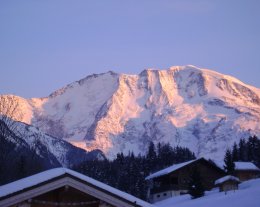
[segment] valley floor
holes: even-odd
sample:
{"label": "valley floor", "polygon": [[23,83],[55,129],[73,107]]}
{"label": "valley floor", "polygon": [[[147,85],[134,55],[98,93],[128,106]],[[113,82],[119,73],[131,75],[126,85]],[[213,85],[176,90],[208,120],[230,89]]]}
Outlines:
{"label": "valley floor", "polygon": [[220,207],[260,207],[260,179],[255,179],[248,181],[244,182],[239,185],[239,190],[235,191],[230,191],[226,194],[223,192],[219,192],[218,189],[213,189],[212,191],[206,192],[204,197],[196,199],[191,199],[190,195],[185,195],[172,198],[162,201],[156,203],[155,206],[160,207],[173,207],[171,206],[178,207]]}

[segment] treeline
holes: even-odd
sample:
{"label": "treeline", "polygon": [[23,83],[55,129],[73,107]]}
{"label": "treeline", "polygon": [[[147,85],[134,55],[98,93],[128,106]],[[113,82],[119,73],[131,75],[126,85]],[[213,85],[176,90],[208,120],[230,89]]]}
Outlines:
{"label": "treeline", "polygon": [[247,140],[243,139],[239,140],[239,144],[235,143],[234,144],[232,148],[233,149],[227,149],[224,159],[224,165],[225,171],[229,174],[234,174],[235,170],[235,164],[234,162],[238,161],[251,162],[255,164],[256,166],[260,168],[260,140],[255,136],[250,136]]}
{"label": "treeline", "polygon": [[86,161],[74,167],[74,170],[105,183],[118,189],[133,195],[142,199],[146,199],[147,189],[147,183],[144,178],[153,172],[157,171],[174,164],[187,161],[195,158],[195,156],[189,149],[180,147],[171,148],[170,144],[160,144],[160,143],[156,146],[151,142],[148,149],[147,153],[144,155],[140,155],[136,156],[130,152],[127,156],[121,153],[117,155],[116,159],[111,161],[106,159],[101,161]]}
{"label": "treeline", "polygon": [[238,144],[236,143],[233,145],[232,150],[231,152],[233,161],[245,161],[252,162],[259,167],[260,167],[260,139],[259,139],[255,136],[250,136],[247,140],[245,139],[241,139]]}

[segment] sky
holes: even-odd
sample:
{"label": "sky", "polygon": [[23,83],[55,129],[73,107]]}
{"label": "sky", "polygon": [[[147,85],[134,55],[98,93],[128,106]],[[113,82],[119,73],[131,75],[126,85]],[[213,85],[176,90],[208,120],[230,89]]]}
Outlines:
{"label": "sky", "polygon": [[148,68],[165,69],[175,65],[193,65],[233,76],[248,84],[260,87],[260,0],[254,0],[128,0],[101,0],[97,1],[79,0],[0,0],[0,94],[15,94],[26,98],[47,96],[54,91],[70,83],[81,79],[94,73],[101,73],[111,70],[119,73],[138,74],[143,70]]}

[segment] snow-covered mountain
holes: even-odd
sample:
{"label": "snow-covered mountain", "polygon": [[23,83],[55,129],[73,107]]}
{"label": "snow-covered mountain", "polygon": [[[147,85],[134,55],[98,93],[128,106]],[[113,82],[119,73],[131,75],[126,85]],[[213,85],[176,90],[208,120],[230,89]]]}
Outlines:
{"label": "snow-covered mountain", "polygon": [[32,126],[19,122],[7,120],[0,115],[0,185],[1,185],[23,177],[45,170],[56,167],[71,167],[79,164],[87,160],[91,160],[104,159],[104,155],[99,149],[91,152],[87,152],[84,150],[74,146],[62,139],[55,138],[44,133]]}
{"label": "snow-covered mountain", "polygon": [[[46,134],[41,131],[35,127],[24,123],[18,122],[13,122],[16,126],[14,131],[11,131],[7,124],[0,120],[0,131],[1,145],[0,152],[4,154],[7,153],[4,160],[10,163],[10,159],[18,159],[22,156],[36,156],[36,159],[40,159],[45,168],[57,167],[62,166],[67,167],[71,167],[75,164],[78,164],[86,160],[93,160],[104,159],[103,153],[98,150],[94,150],[90,152],[87,152],[84,150],[74,146],[62,139],[56,138]],[[8,133],[3,133],[3,130],[8,131]]]}
{"label": "snow-covered mountain", "polygon": [[36,126],[44,132],[53,136],[64,139],[75,145],[89,150],[98,149],[102,150],[108,157],[112,158],[119,152],[127,153],[131,151],[142,153],[146,150],[149,142],[169,142],[174,146],[184,146],[190,148],[198,156],[203,156],[217,160],[222,159],[226,149],[241,138],[246,138],[250,135],[260,135],[260,89],[245,84],[235,78],[212,71],[191,66],[176,66],[166,70],[159,70],[151,69],[145,70],[138,75],[119,74],[112,72],[89,76],[52,93],[49,97],[28,99],[17,97],[20,108],[24,116],[20,121]]}

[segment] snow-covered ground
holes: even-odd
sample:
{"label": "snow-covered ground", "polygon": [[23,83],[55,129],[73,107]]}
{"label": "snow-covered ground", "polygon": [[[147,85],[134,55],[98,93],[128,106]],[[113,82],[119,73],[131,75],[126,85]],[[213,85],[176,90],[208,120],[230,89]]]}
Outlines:
{"label": "snow-covered ground", "polygon": [[244,182],[239,185],[239,189],[236,191],[228,191],[226,195],[224,192],[219,192],[218,189],[213,189],[212,191],[206,192],[205,196],[197,199],[193,199],[188,195],[179,196],[174,198],[167,199],[154,204],[158,207],[173,207],[171,206],[180,207],[260,207],[260,179],[256,179],[248,181]]}

